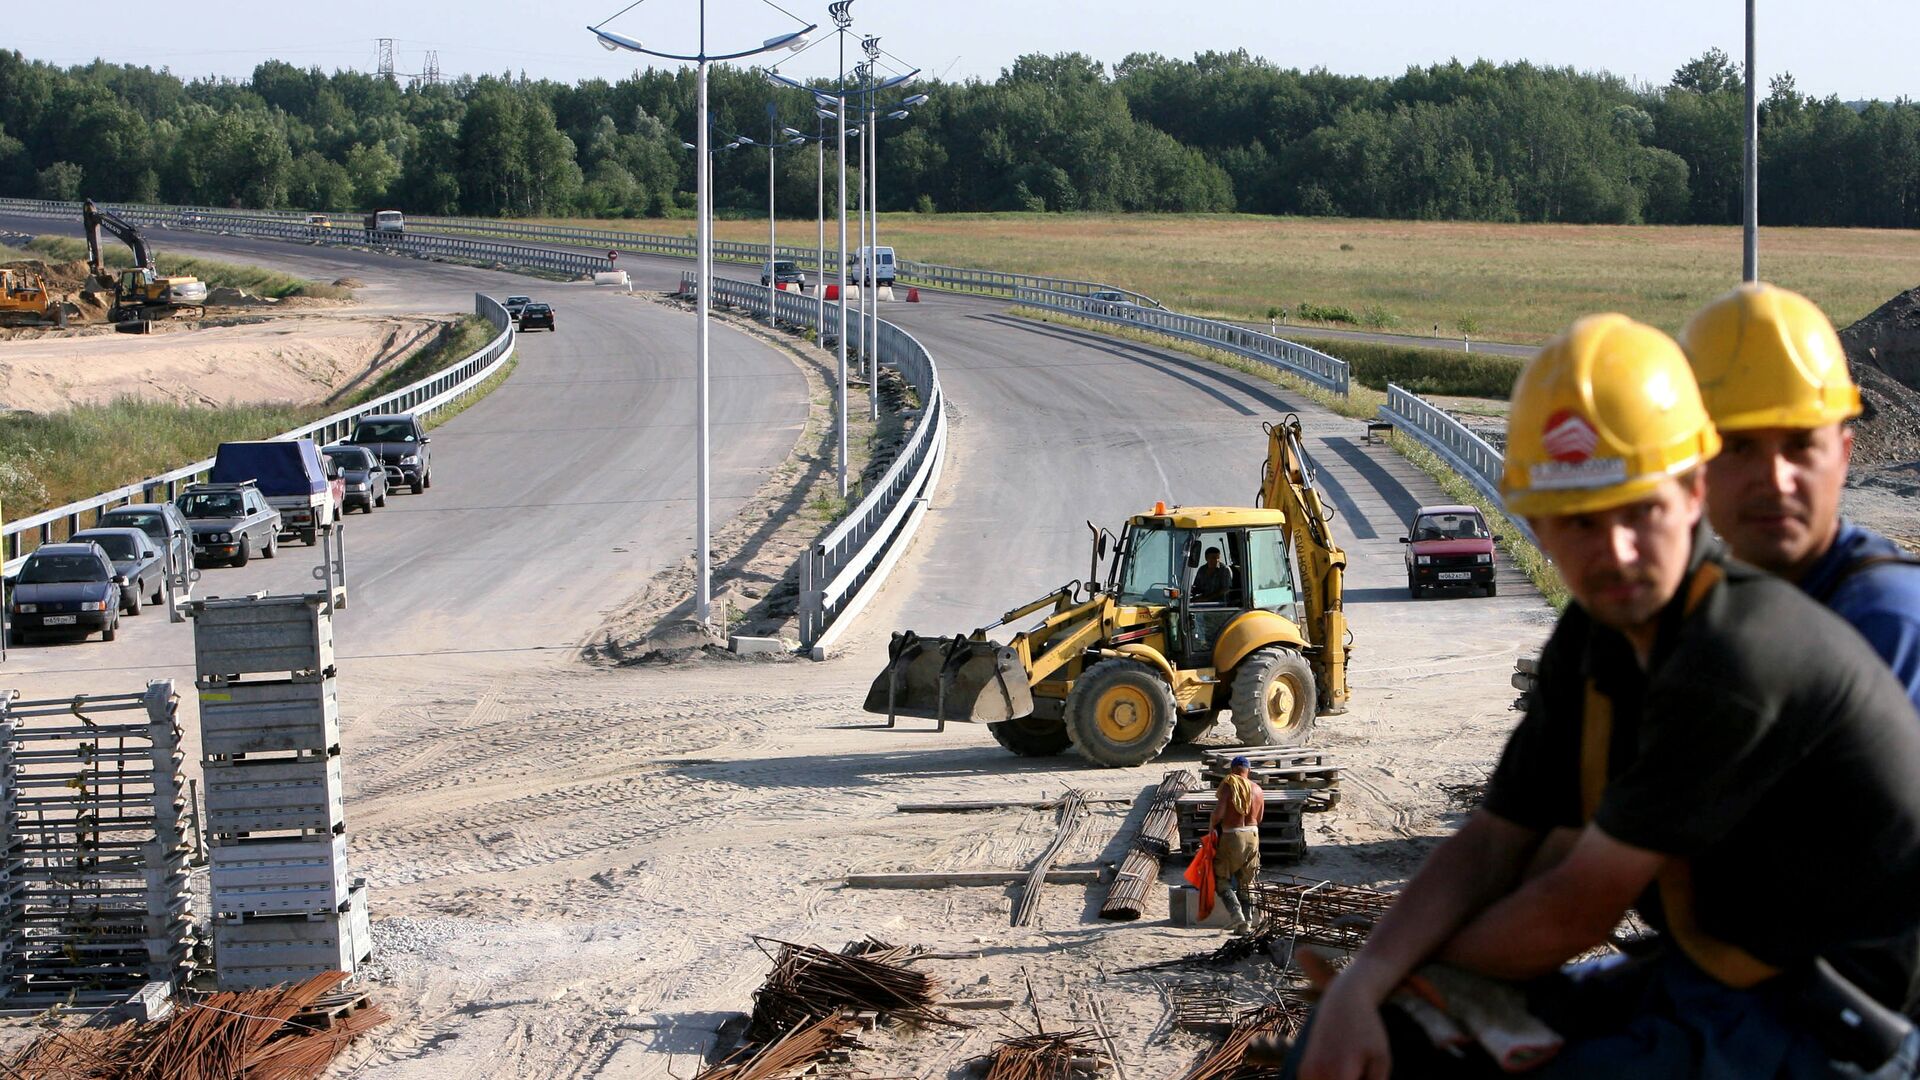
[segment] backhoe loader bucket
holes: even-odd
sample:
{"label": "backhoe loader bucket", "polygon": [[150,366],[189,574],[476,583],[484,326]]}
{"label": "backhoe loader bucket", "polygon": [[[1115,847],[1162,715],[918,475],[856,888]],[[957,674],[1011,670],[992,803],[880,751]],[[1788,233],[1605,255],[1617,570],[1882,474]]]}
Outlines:
{"label": "backhoe loader bucket", "polygon": [[947,721],[995,723],[1029,715],[1034,710],[1030,682],[1015,650],[990,640],[977,640],[963,636],[941,639],[923,638],[909,630],[894,633],[889,647],[890,665],[874,680],[864,706],[866,711],[887,716],[889,727],[901,716],[935,719],[943,729]]}

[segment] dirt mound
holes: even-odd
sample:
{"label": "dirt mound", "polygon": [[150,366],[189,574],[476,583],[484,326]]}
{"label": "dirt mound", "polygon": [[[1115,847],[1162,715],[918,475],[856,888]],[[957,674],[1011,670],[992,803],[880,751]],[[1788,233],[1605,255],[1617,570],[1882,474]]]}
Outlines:
{"label": "dirt mound", "polygon": [[0,264],[9,269],[23,270],[41,278],[52,292],[72,292],[84,289],[88,282],[89,274],[87,264],[81,259],[52,265],[36,258]]}
{"label": "dirt mound", "polygon": [[1864,409],[1855,427],[1854,461],[1868,465],[1920,461],[1920,287],[1897,296],[1840,333],[1854,377],[1861,387]]}
{"label": "dirt mound", "polygon": [[341,277],[332,282],[332,285],[336,287],[354,289],[365,287],[365,283],[358,279],[350,277]]}
{"label": "dirt mound", "polygon": [[248,307],[275,304],[276,300],[256,296],[241,289],[225,286],[219,286],[210,290],[206,298],[207,304],[211,306]]}

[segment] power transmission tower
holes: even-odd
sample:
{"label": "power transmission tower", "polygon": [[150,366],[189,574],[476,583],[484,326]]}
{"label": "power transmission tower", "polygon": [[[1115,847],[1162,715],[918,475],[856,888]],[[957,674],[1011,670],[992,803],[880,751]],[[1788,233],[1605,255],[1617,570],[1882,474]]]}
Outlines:
{"label": "power transmission tower", "polygon": [[393,38],[378,38],[378,67],[377,72],[380,76],[391,79],[395,76],[395,67],[393,49]]}
{"label": "power transmission tower", "polygon": [[436,85],[440,82],[441,74],[436,50],[428,50],[425,54],[421,79],[426,85]]}

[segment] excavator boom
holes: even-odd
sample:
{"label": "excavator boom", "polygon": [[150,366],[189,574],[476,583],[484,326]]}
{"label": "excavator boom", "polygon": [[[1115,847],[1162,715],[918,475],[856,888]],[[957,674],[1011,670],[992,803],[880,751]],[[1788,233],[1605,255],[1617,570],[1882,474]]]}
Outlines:
{"label": "excavator boom", "polygon": [[1320,711],[1327,714],[1344,713],[1349,696],[1346,666],[1348,652],[1343,580],[1348,558],[1332,537],[1328,513],[1316,485],[1311,462],[1306,453],[1299,417],[1291,415],[1281,422],[1264,424],[1270,443],[1256,505],[1285,511],[1300,573],[1299,589],[1304,607],[1309,638],[1319,650]]}
{"label": "excavator boom", "polygon": [[102,282],[112,282],[113,276],[105,264],[101,234],[103,228],[131,250],[135,267],[153,270],[153,264],[148,246],[136,227],[109,211],[102,210],[90,199],[83,203],[83,224],[88,247],[89,271]]}

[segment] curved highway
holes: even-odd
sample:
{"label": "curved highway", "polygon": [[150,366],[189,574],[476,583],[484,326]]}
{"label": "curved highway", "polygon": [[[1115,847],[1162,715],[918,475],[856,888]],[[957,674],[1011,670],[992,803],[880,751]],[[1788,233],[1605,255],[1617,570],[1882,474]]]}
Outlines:
{"label": "curved highway", "polygon": [[[533,294],[556,303],[559,330],[520,336],[516,369],[504,384],[433,432],[433,488],[421,495],[394,493],[385,508],[345,519],[350,601],[337,626],[344,672],[358,659],[384,659],[403,666],[425,656],[572,648],[620,603],[691,550],[693,508],[691,319],[684,314],[606,290],[451,265],[245,238],[152,230],[156,250],[270,267],[311,279],[357,278],[364,308],[433,313],[472,312],[474,292]],[[806,415],[805,383],[789,357],[722,326],[713,336],[713,513],[717,527],[792,450]],[[119,640],[30,645],[10,651],[7,683],[32,693],[102,692],[151,674],[191,680],[191,624],[169,625],[162,610],[123,620]],[[310,590],[318,554],[296,543],[282,543],[277,559],[203,571],[197,596]],[[0,228],[46,233],[60,226],[42,219],[0,217]],[[61,676],[54,681],[21,678],[29,672]],[[100,672],[99,679],[75,680],[80,672]]]}

